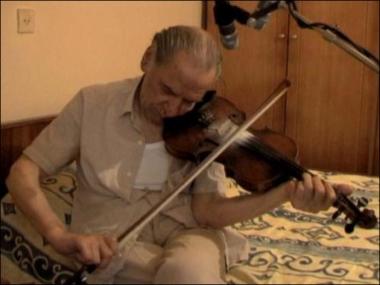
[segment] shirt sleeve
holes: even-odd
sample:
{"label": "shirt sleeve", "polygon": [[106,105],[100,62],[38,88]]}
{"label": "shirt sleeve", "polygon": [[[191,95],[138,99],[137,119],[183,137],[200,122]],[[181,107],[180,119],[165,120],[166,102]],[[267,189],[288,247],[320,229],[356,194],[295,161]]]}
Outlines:
{"label": "shirt sleeve", "polygon": [[221,196],[225,196],[227,188],[226,187],[226,176],[224,166],[223,164],[217,162],[213,162],[209,167],[198,176],[193,185],[192,190],[194,194],[213,193],[217,193]]}
{"label": "shirt sleeve", "polygon": [[60,114],[49,124],[23,152],[28,157],[40,167],[49,175],[56,173],[62,168],[70,163],[79,155],[81,131],[83,108],[83,100],[82,91],[79,91],[74,97],[64,108]]}

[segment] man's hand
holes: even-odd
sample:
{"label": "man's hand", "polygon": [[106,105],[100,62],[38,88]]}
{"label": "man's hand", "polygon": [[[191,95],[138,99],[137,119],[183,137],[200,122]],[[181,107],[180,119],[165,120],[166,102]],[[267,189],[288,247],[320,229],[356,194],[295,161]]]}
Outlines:
{"label": "man's hand", "polygon": [[316,176],[312,176],[306,172],[303,176],[303,181],[290,181],[287,186],[288,198],[294,208],[305,211],[309,212],[316,213],[322,210],[327,210],[333,204],[336,199],[338,193],[341,193],[345,195],[348,195],[352,193],[353,189],[351,186],[344,184],[332,186],[332,185],[326,182],[322,181],[320,177]]}
{"label": "man's hand", "polygon": [[62,254],[74,257],[83,264],[96,264],[100,268],[105,268],[109,263],[114,255],[117,251],[117,242],[115,238],[109,236],[103,235],[76,234],[59,228],[55,228],[48,233],[47,238],[56,251]]}

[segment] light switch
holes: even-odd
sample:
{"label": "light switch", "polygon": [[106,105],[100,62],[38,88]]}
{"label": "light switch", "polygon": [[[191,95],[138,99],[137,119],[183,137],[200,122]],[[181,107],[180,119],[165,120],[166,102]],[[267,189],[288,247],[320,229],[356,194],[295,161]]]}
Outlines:
{"label": "light switch", "polygon": [[34,33],[35,27],[35,11],[31,9],[17,9],[17,17],[18,29],[18,33]]}

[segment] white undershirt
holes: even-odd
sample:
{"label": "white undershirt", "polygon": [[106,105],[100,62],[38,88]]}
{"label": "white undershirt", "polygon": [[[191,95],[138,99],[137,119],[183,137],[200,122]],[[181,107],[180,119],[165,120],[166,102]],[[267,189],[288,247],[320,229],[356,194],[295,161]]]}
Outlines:
{"label": "white undershirt", "polygon": [[138,189],[145,189],[149,190],[158,191],[162,190],[162,188],[168,177],[171,158],[165,148],[164,140],[156,143],[146,144],[143,153],[143,158],[136,176],[134,187]]}

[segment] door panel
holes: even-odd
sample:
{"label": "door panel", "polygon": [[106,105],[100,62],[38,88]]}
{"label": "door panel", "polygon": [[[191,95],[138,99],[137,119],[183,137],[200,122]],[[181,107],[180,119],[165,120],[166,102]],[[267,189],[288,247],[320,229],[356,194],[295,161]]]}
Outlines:
{"label": "door panel", "polygon": [[[288,94],[286,117],[286,131],[288,135],[296,139],[300,150],[300,158],[306,166],[315,168],[367,173],[369,149],[374,146],[376,123],[376,115],[378,111],[378,75],[370,69],[335,45],[325,41],[318,32],[307,29],[303,30],[298,27],[295,22],[291,20],[290,31],[288,73],[289,79],[294,83]],[[297,1],[301,15],[310,20],[335,25],[357,43],[368,48],[378,56],[378,5],[370,1]]]}

